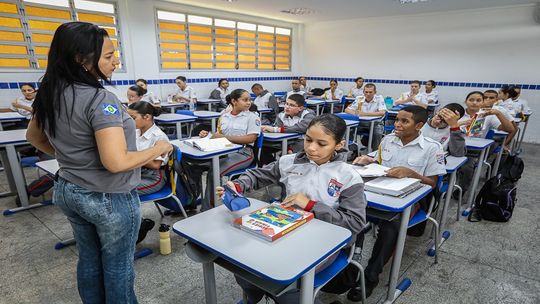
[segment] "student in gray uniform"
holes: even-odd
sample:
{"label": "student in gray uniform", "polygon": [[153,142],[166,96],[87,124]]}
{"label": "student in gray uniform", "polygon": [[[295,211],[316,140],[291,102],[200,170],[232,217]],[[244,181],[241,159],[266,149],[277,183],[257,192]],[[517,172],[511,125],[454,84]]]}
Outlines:
{"label": "student in gray uniform", "polygon": [[218,83],[218,87],[212,91],[209,97],[211,99],[217,99],[221,100],[221,103],[217,105],[217,112],[221,111],[227,107],[227,105],[226,96],[230,93],[228,89],[229,85],[229,84],[228,80],[223,78],[224,79],[219,79]]}
{"label": "student in gray uniform", "polygon": [[[317,219],[341,226],[350,230],[353,236],[351,240],[347,246],[351,246],[366,224],[365,212],[367,203],[364,191],[364,184],[360,175],[353,167],[346,163],[347,153],[343,150],[346,125],[343,119],[331,114],[324,114],[312,120],[307,130],[304,141],[304,152],[283,156],[277,161],[264,167],[250,170],[233,182],[228,182],[228,186],[240,193],[258,189],[270,185],[279,183],[282,187],[282,204],[286,206],[293,206],[312,212]],[[235,278],[249,299],[247,303],[258,303],[265,295],[264,291],[239,277]],[[299,290],[295,289],[278,297],[274,300],[280,304],[299,302]],[[334,257],[331,257],[316,271],[320,271],[330,264]],[[216,190],[220,196],[223,192],[223,188],[219,186]]]}
{"label": "student in gray uniform", "polygon": [[[395,132],[384,137],[375,158],[367,156],[361,156],[354,160],[353,164],[364,165],[377,162],[392,169],[387,171],[387,176],[399,178],[408,177],[420,179],[421,183],[435,187],[439,175],[445,175],[444,153],[440,144],[434,140],[423,136],[420,130],[426,122],[428,117],[427,110],[420,106],[413,105],[405,108],[398,113],[395,123]],[[399,231],[400,222],[399,218],[391,221],[380,220],[378,224],[379,228],[378,236],[373,248],[371,257],[365,270],[366,296],[370,295],[379,282],[379,276],[384,266],[393,255]],[[425,209],[431,199],[427,198],[421,203],[417,203],[411,211],[411,218],[421,207]],[[350,300],[359,301],[361,293],[360,289],[352,289],[348,295]],[[358,245],[361,240],[357,240]]]}
{"label": "student in gray uniform", "polygon": [[446,105],[439,111],[422,127],[421,132],[424,137],[428,137],[440,143],[445,151],[447,150],[450,155],[457,157],[462,157],[466,155],[465,134],[460,128],[458,121],[465,114],[465,110],[459,103],[452,103]]}
{"label": "student in gray uniform", "polygon": [[[314,111],[304,107],[305,99],[301,94],[293,94],[288,97],[285,105],[284,112],[280,112],[276,120],[276,126],[263,126],[262,128],[263,132],[276,133],[305,133],[310,122],[316,117]],[[264,165],[275,160],[273,153],[281,150],[281,145],[275,146],[265,146],[261,154],[261,161]],[[288,150],[292,153],[300,152],[303,148],[303,139],[296,140],[288,140],[289,145]]]}
{"label": "student in gray uniform", "polygon": [[277,100],[274,95],[267,90],[265,90],[261,84],[255,83],[251,88],[252,92],[257,96],[253,102],[253,104],[259,109],[269,108],[273,111],[260,116],[265,118],[262,120],[262,124],[274,124],[276,117],[279,113],[279,106]]}
{"label": "student in gray uniform", "polygon": [[[232,107],[232,111],[223,113],[218,120],[217,133],[212,135],[212,138],[219,138],[224,137],[233,143],[245,145],[240,151],[227,154],[225,158],[220,158],[220,173],[221,175],[250,166],[254,159],[253,145],[257,138],[261,132],[261,121],[257,114],[249,111],[251,104],[251,100],[248,91],[241,89],[235,89],[227,97],[227,101]],[[207,177],[206,192],[201,208],[201,212],[210,209],[213,205],[212,197],[213,179],[212,170],[209,170]],[[199,135],[202,138],[209,135],[208,131],[202,130]]]}
{"label": "student in gray uniform", "polygon": [[140,167],[159,156],[168,154],[173,148],[167,141],[159,141],[151,148],[137,152],[135,124],[117,97],[102,86],[100,80],[109,83],[113,72],[119,63],[114,46],[105,30],[93,24],[84,22],[68,22],[59,26],[54,35],[47,58],[52,64],[48,65],[34,104],[34,115],[29,125],[26,136],[29,142],[43,152],[56,156],[59,166],[54,188],[53,203],[63,211],[71,224],[78,251],[77,280],[79,294],[83,303],[137,303],[134,288],[134,252],[140,221],[140,202],[135,189],[140,181]]}

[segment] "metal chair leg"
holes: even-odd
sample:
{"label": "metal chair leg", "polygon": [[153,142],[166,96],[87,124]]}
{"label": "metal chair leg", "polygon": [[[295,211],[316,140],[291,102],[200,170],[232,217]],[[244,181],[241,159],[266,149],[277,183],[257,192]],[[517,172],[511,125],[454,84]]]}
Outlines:
{"label": "metal chair leg", "polygon": [[435,245],[435,264],[439,263],[438,262],[438,258],[439,240],[439,227],[438,222],[434,219],[430,217],[427,219],[430,220],[435,228],[435,233],[433,236],[434,241]]}
{"label": "metal chair leg", "polygon": [[463,192],[462,188],[458,185],[456,183],[453,187],[453,188],[458,190],[459,194],[458,199],[457,212],[456,217],[456,221],[459,221],[461,212],[461,208]]}

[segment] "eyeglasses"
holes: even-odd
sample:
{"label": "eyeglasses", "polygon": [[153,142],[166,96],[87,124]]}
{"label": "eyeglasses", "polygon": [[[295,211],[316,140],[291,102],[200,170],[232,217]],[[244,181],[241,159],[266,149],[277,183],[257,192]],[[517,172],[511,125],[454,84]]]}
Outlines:
{"label": "eyeglasses", "polygon": [[286,103],[285,106],[286,107],[292,108],[296,107],[300,107],[298,105]]}

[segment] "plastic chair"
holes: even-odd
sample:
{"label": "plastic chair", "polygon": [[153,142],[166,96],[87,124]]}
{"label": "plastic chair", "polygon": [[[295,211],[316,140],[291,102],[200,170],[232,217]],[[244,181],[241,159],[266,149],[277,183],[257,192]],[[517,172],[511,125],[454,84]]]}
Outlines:
{"label": "plastic chair", "polygon": [[[162,217],[164,217],[163,213],[157,202],[158,201],[167,199],[171,198],[177,203],[181,210],[183,216],[186,218],[188,217],[182,204],[178,198],[174,195],[173,188],[173,183],[175,183],[178,177],[175,171],[173,179],[169,178],[169,182],[160,190],[156,192],[139,196],[141,203],[149,202],[153,202]],[[175,157],[175,161],[180,161],[182,157],[181,149],[174,149]]]}
{"label": "plastic chair", "polygon": [[384,116],[383,123],[384,130],[384,134],[389,134],[393,132],[394,130],[394,123],[395,119],[392,117],[390,117],[390,113],[387,111],[386,111]]}
{"label": "plastic chair", "polygon": [[262,149],[264,138],[262,131],[255,142],[254,152],[255,156],[253,161],[252,162],[248,167],[236,170],[224,174],[222,175],[228,177],[230,181],[233,177],[238,176],[242,174],[249,169],[252,169],[258,167],[258,163],[260,158],[260,154]]}

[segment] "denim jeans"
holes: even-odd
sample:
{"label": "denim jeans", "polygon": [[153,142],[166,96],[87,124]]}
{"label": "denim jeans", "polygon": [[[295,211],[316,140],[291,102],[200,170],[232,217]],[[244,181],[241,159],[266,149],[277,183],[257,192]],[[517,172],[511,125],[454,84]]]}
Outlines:
{"label": "denim jeans", "polygon": [[139,198],[135,190],[125,193],[102,193],[88,190],[59,177],[54,189],[53,203],[61,209],[69,220],[72,227],[79,254],[77,269],[78,290],[83,303],[121,303],[138,303],[134,291],[134,251],[141,219]]}

